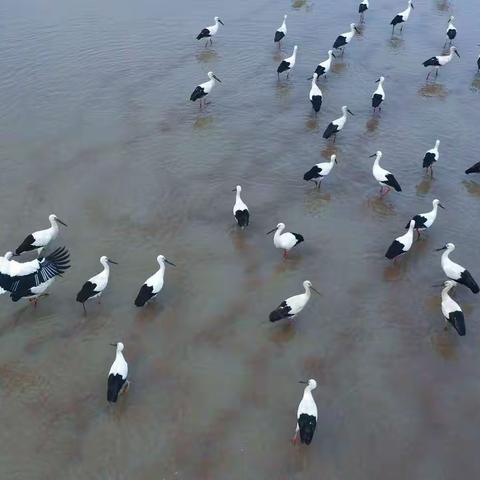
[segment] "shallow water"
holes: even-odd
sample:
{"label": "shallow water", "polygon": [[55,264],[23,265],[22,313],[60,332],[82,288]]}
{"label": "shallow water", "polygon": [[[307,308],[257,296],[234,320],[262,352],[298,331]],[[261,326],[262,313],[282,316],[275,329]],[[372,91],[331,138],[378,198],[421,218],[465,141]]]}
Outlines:
{"label": "shallow water", "polygon": [[[199,2],[122,2],[4,1],[0,6],[0,161],[2,251],[14,248],[31,229],[44,228],[52,211],[69,224],[57,242],[71,249],[72,267],[35,309],[0,297],[1,479],[318,479],[430,479],[477,478],[480,469],[478,403],[480,393],[478,299],[462,288],[456,294],[467,316],[467,337],[444,331],[438,291],[430,286],[442,279],[440,256],[432,250],[448,241],[458,244],[453,257],[480,277],[477,247],[480,180],[462,173],[477,160],[480,78],[476,73],[479,3],[419,0],[402,35],[392,37],[388,23],[405,2],[372,2],[364,25],[326,81],[319,81],[325,97],[321,112],[315,120],[308,101],[309,76],[335,39],[357,16],[357,2],[270,1]],[[434,197],[445,205],[431,231],[395,266],[382,255],[413,214],[428,211]],[[319,420],[316,436],[310,448],[293,448],[289,443],[302,390],[297,380],[315,378]],[[106,376],[114,354],[108,343],[123,339],[132,382],[129,393],[112,409],[105,403]],[[99,270],[98,257],[105,254],[118,261],[101,305],[90,304],[87,318],[74,298],[82,283]],[[293,324],[269,325],[268,314],[283,298],[299,292],[307,277],[321,292]],[[449,13],[456,15],[460,57],[441,70],[437,83],[426,85],[423,60],[441,52]],[[161,252],[178,265],[167,269],[165,287],[157,301],[140,311],[132,305],[139,286],[155,269],[155,257]],[[264,233],[281,220],[307,240],[285,262]],[[382,165],[395,173],[404,191],[380,200],[368,156],[383,149]],[[335,151],[339,162],[319,191],[304,183],[303,172]],[[204,81],[210,69],[222,79],[204,111],[187,100],[195,85]],[[244,233],[234,228],[231,213],[236,183],[242,183],[252,222]],[[320,135],[345,103],[354,112],[333,148]],[[211,48],[193,38],[217,13],[225,23]],[[439,137],[441,154],[433,180],[422,176],[421,159]],[[289,79],[278,82],[275,71],[280,59],[290,55],[294,44],[299,44],[297,64]],[[387,98],[381,115],[372,115],[369,99],[383,73]],[[280,53],[271,40],[284,12],[288,13],[288,37]]]}

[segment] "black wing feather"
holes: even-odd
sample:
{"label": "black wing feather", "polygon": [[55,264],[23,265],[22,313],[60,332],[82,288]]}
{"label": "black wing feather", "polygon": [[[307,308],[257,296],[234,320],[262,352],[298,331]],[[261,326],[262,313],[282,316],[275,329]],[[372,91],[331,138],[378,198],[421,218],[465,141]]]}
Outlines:
{"label": "black wing feather", "polygon": [[149,286],[145,284],[143,284],[139,291],[139,292],[134,302],[137,307],[141,307],[145,305],[147,301],[148,301],[154,296],[153,291],[153,286]]}
{"label": "black wing feather", "polygon": [[98,292],[94,289],[98,286],[90,281],[86,281],[82,288],[77,295],[76,300],[77,302],[84,303],[91,297],[97,294]]}
{"label": "black wing feather", "polygon": [[277,73],[281,73],[290,69],[290,63],[284,60],[285,61],[282,61],[277,69]]}
{"label": "black wing feather", "polygon": [[404,245],[399,242],[396,240],[394,240],[388,249],[385,255],[387,259],[392,259],[404,253]]}
{"label": "black wing feather", "polygon": [[382,95],[378,94],[374,94],[372,98],[372,107],[377,108],[382,103],[383,99]]}
{"label": "black wing feather", "polygon": [[318,65],[315,70],[315,72],[319,77],[325,73],[325,68],[323,66],[319,65]]}
{"label": "black wing feather", "polygon": [[[426,228],[425,225],[426,220],[427,222],[427,218],[421,215],[415,215],[411,220],[415,221],[415,224],[414,228],[417,229],[422,229]],[[410,224],[410,222],[404,227],[407,229],[409,228]]]}
{"label": "black wing feather", "polygon": [[480,289],[478,285],[471,274],[468,270],[464,270],[461,275],[460,279],[456,280],[457,282],[462,284],[468,287],[472,292],[476,294],[480,292]]}
{"label": "black wing feather", "polygon": [[480,162],[475,163],[472,167],[468,168],[465,172],[466,174],[475,173],[480,173]]}
{"label": "black wing feather", "polygon": [[33,244],[35,240],[32,234],[29,234],[15,251],[16,256],[21,254],[21,253],[30,251],[38,249],[39,247],[34,246]]}
{"label": "black wing feather", "polygon": [[451,312],[447,320],[455,329],[460,336],[464,336],[466,333],[465,322],[463,312],[459,311],[454,311],[456,312]]}
{"label": "black wing feather", "polygon": [[390,24],[395,26],[396,25],[403,22],[404,20],[402,15],[396,15],[392,20],[390,23]]}
{"label": "black wing feather", "polygon": [[436,56],[430,58],[424,62],[423,61],[423,65],[424,67],[431,66],[440,66],[440,64]]}
{"label": "black wing feather", "polygon": [[203,88],[199,86],[197,86],[192,93],[190,99],[191,101],[195,101],[205,96],[206,96],[206,94]]}
{"label": "black wing feather", "polygon": [[305,173],[303,178],[304,178],[305,181],[308,181],[321,177],[321,170],[323,170],[316,165],[310,169],[310,170]]}
{"label": "black wing feather", "polygon": [[285,35],[284,33],[280,31],[276,31],[275,33],[274,42],[278,42],[282,39],[283,39]]}
{"label": "black wing feather", "polygon": [[398,182],[394,176],[392,175],[394,174],[387,174],[386,176],[387,180],[382,182],[380,182],[390,187],[394,188],[394,190],[398,192],[402,191],[402,190]]}
{"label": "black wing feather", "polygon": [[107,391],[107,401],[113,403],[117,401],[119,393],[120,393],[126,380],[125,378],[124,380],[120,374],[110,374],[108,378]]}
{"label": "black wing feather", "polygon": [[335,41],[332,48],[337,49],[345,45],[346,45],[346,40],[344,36],[340,35],[339,35]]}
{"label": "black wing feather", "polygon": [[319,113],[322,103],[322,96],[318,95],[314,95],[311,100],[312,106],[315,112]]}
{"label": "black wing feather", "polygon": [[207,38],[210,37],[210,32],[208,28],[204,28],[197,36],[196,39],[199,40],[203,38]]}
{"label": "black wing feather", "polygon": [[301,443],[308,445],[311,443],[316,427],[316,423],[317,423],[316,419],[313,415],[301,414],[298,419],[298,423]]}
{"label": "black wing feather", "polygon": [[249,211],[247,210],[238,210],[235,212],[235,216],[237,223],[240,227],[244,227],[248,226],[249,222]]}
{"label": "black wing feather", "polygon": [[424,157],[423,162],[423,168],[427,168],[431,166],[432,164],[436,162],[435,158],[435,154],[431,152],[427,152]]}
{"label": "black wing feather", "polygon": [[323,134],[323,138],[327,139],[331,137],[334,134],[338,132],[338,129],[336,125],[332,122],[327,126],[327,127]]}
{"label": "black wing feather", "polygon": [[284,300],[275,310],[270,313],[269,318],[270,322],[274,322],[279,320],[293,316],[293,315],[289,313],[291,309]]}

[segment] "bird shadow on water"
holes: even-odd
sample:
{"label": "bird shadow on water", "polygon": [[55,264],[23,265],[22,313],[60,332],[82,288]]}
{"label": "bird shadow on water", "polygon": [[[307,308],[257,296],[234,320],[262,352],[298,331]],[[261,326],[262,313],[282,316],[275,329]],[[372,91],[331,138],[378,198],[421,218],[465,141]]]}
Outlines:
{"label": "bird shadow on water", "polygon": [[307,189],[305,196],[305,210],[309,213],[317,213],[321,211],[323,207],[327,205],[331,200],[331,193],[322,191],[323,186],[319,188],[315,187]]}
{"label": "bird shadow on water", "polygon": [[388,260],[390,263],[384,268],[383,275],[384,280],[388,282],[395,282],[402,279],[405,275],[407,271],[408,265],[407,257],[404,254],[403,258],[400,258],[395,261]]}
{"label": "bird shadow on water", "polygon": [[480,184],[473,180],[465,180],[461,182],[469,194],[478,197],[480,197]]}
{"label": "bird shadow on water", "polygon": [[341,57],[336,57],[340,59],[341,60],[332,64],[331,69],[331,71],[335,73],[340,74],[346,70],[348,66],[348,64],[347,63],[343,61],[342,57],[340,56]]}
{"label": "bird shadow on water", "polygon": [[289,79],[284,78],[286,79],[280,78],[282,79],[277,80],[276,88],[276,92],[277,96],[282,97],[288,97],[291,93],[292,88],[290,82],[289,84]]}
{"label": "bird shadow on water", "polygon": [[204,114],[203,112],[200,112],[198,117],[196,118],[194,123],[193,126],[194,129],[206,129],[213,125],[214,120],[213,116],[208,114]]}
{"label": "bird shadow on water", "polygon": [[374,133],[377,129],[379,125],[380,119],[381,118],[377,115],[373,115],[366,123],[366,129],[368,133]]}
{"label": "bird shadow on water", "polygon": [[477,73],[473,79],[471,85],[471,90],[475,92],[479,92],[480,90],[480,73]]}
{"label": "bird shadow on water", "polygon": [[434,180],[434,178],[429,175],[425,175],[425,176],[421,181],[416,187],[416,194],[420,196],[425,195],[429,193],[432,187]]}
{"label": "bird shadow on water", "polygon": [[318,119],[316,115],[312,116],[307,117],[305,124],[306,129],[309,130],[318,130]]}
{"label": "bird shadow on water", "polygon": [[397,50],[403,47],[404,45],[404,41],[403,37],[396,35],[392,35],[388,41],[387,40],[387,45],[393,50]]}
{"label": "bird shadow on water", "polygon": [[291,7],[296,10],[305,9],[306,11],[310,11],[314,5],[307,0],[292,0]]}
{"label": "bird shadow on water", "polygon": [[203,63],[209,63],[219,59],[219,55],[216,51],[211,49],[206,48],[195,55],[198,62]]}
{"label": "bird shadow on water", "polygon": [[395,215],[395,208],[392,202],[388,201],[385,197],[382,197],[378,194],[368,198],[366,202],[367,206],[375,213],[383,217],[386,217]]}
{"label": "bird shadow on water", "polygon": [[[457,353],[455,340],[452,333],[452,328],[447,329],[446,331],[444,327],[436,327],[434,331],[430,336],[430,341],[434,349],[443,359],[448,360],[453,360],[457,357]],[[442,321],[442,317],[440,313],[439,318]]]}
{"label": "bird shadow on water", "polygon": [[450,2],[447,0],[436,0],[436,2],[435,2],[437,10],[443,12],[448,11],[450,8]]}
{"label": "bird shadow on water", "polygon": [[425,97],[432,97],[445,98],[448,94],[448,90],[442,84],[436,83],[426,83],[420,87],[418,91],[418,94]]}
{"label": "bird shadow on water", "polygon": [[284,344],[290,341],[295,337],[296,331],[294,323],[297,320],[290,320],[286,319],[281,325],[273,325],[274,328],[272,328],[270,334],[270,338],[275,344],[280,345]]}
{"label": "bird shadow on water", "polygon": [[326,146],[321,152],[322,157],[330,161],[331,155],[335,154],[336,156],[338,153],[338,151],[336,145],[332,143],[330,143],[326,145]]}

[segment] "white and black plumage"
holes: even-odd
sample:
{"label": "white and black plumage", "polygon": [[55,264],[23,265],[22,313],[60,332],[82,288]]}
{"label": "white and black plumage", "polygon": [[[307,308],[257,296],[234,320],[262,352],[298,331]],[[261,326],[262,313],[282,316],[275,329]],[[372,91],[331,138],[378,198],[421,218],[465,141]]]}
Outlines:
{"label": "white and black plumage", "polygon": [[287,71],[287,79],[289,76],[289,74],[291,70],[294,66],[296,62],[296,56],[298,48],[298,47],[299,46],[295,45],[293,50],[293,54],[289,57],[283,60],[280,64],[277,69],[277,74],[279,78],[280,73]]}
{"label": "white and black plumage", "polygon": [[[443,205],[442,205],[438,199],[434,199],[432,202],[433,207],[431,211],[415,215],[412,219],[415,223],[414,228],[417,232],[418,237],[420,237],[420,231],[424,231],[432,226],[436,219],[438,211],[438,207],[444,209]],[[410,222],[404,227],[409,229]]]}
{"label": "white and black plumage", "polygon": [[385,78],[382,75],[376,82],[380,83],[379,84],[372,96],[372,106],[374,110],[375,111],[378,107],[380,111],[381,109],[381,105],[385,99],[385,94],[383,86]]}
{"label": "white and black plumage", "polygon": [[475,294],[479,293],[480,289],[478,285],[469,271],[460,265],[450,260],[449,256],[455,249],[455,245],[452,243],[447,243],[445,246],[435,250],[440,251],[445,250],[441,258],[441,266],[446,276],[450,279],[467,287]]}
{"label": "white and black plumage", "polygon": [[118,396],[128,389],[129,383],[127,379],[128,375],[128,365],[123,354],[124,344],[121,342],[110,344],[116,348],[116,354],[115,359],[109,371],[107,385],[107,401],[111,403],[117,402]]}
{"label": "white and black plumage", "polygon": [[328,125],[323,134],[323,138],[327,139],[333,136],[335,143],[337,133],[338,133],[344,128],[347,118],[347,113],[354,115],[348,108],[347,106],[342,106],[342,116],[334,120]]}
{"label": "white and black plumage", "polygon": [[190,100],[194,102],[198,99],[200,100],[200,108],[202,105],[202,98],[205,105],[205,97],[211,92],[217,81],[221,83],[221,81],[214,73],[210,71],[207,75],[209,77],[209,81],[203,83],[197,86],[194,90],[191,95]]}
{"label": "white and black plumage", "polygon": [[477,59],[477,71],[480,72],[480,54]]}
{"label": "white and black plumage", "polygon": [[412,0],[408,0],[408,4],[407,8],[403,11],[398,13],[392,20],[390,23],[392,26],[392,34],[397,24],[402,24],[401,29],[402,32],[403,28],[403,23],[405,23],[408,19],[410,15],[412,9],[414,9],[414,4],[413,6]]}
{"label": "white and black plumage", "polygon": [[53,282],[56,276],[61,275],[70,267],[69,262],[69,253],[64,247],[60,247],[44,258],[22,263],[12,260],[12,255],[10,251],[2,258],[0,258],[0,288],[4,291],[10,292],[11,299],[15,302],[23,298],[27,298],[34,301],[35,306],[39,297],[45,294],[46,291]]}
{"label": "white and black plumage", "polygon": [[445,327],[447,330],[448,324],[452,325],[460,336],[465,336],[466,332],[464,315],[461,308],[448,294],[451,289],[456,286],[456,282],[450,280],[444,281],[444,287],[441,294],[442,299],[441,304],[442,313],[447,323],[447,327]]}
{"label": "white and black plumage", "polygon": [[299,437],[302,444],[309,445],[313,438],[316,427],[318,415],[317,407],[312,395],[312,391],[318,386],[314,379],[310,379],[308,382],[304,381],[298,382],[300,383],[307,384],[304,390],[303,396],[297,410],[297,420],[295,432],[292,442],[297,443]]}
{"label": "white and black plumage", "polygon": [[275,322],[285,318],[288,318],[292,319],[298,314],[302,311],[308,302],[311,296],[311,290],[312,290],[319,294],[319,292],[315,289],[313,287],[310,281],[307,280],[302,283],[305,290],[304,293],[290,297],[283,301],[275,310],[270,313],[269,318],[270,322]]}
{"label": "white and black plumage", "polygon": [[439,68],[449,63],[452,59],[454,53],[460,58],[458,51],[455,46],[451,46],[448,55],[441,55],[432,57],[422,63],[424,67],[434,67],[427,73],[426,81],[435,69],[435,79],[438,75]]}
{"label": "white and black plumage", "polygon": [[472,167],[468,168],[465,172],[467,174],[476,173],[480,173],[480,162],[476,162]]}
{"label": "white and black plumage", "polygon": [[381,186],[380,195],[385,195],[389,193],[391,189],[393,189],[398,192],[402,191],[401,187],[396,179],[393,174],[379,165],[379,162],[383,155],[381,151],[377,151],[377,152],[369,157],[376,157],[372,169],[372,173],[374,177]]}
{"label": "white and black plumage", "polygon": [[313,181],[319,189],[322,179],[330,174],[332,170],[335,163],[337,163],[336,155],[332,154],[329,162],[324,162],[314,165],[310,170],[305,173],[303,177],[305,181]]}
{"label": "white and black plumage", "polygon": [[447,42],[452,42],[455,38],[457,34],[457,30],[453,23],[453,21],[455,17],[451,16],[448,21],[448,24],[446,32],[447,39],[444,46],[445,46]]}
{"label": "white and black plumage", "polygon": [[278,223],[276,227],[266,233],[268,235],[275,232],[273,241],[275,248],[279,249],[283,249],[284,253],[283,254],[284,258],[287,258],[289,251],[294,247],[300,243],[304,241],[304,237],[300,234],[291,232],[283,232],[286,227],[284,223]]}
{"label": "white and black plumage", "polygon": [[134,303],[137,307],[141,307],[158,295],[158,293],[162,290],[164,283],[165,263],[174,266],[176,265],[168,260],[162,255],[157,256],[157,261],[159,265],[159,269],[151,276],[147,279],[141,287],[135,300]]}
{"label": "white and black plumage", "polygon": [[43,249],[48,246],[48,244],[57,238],[59,230],[59,223],[65,226],[67,225],[54,214],[50,214],[49,217],[50,227],[46,229],[33,232],[27,236],[15,251],[15,255],[19,255],[25,252],[36,250],[38,255],[40,255]]}
{"label": "white and black plumage", "polygon": [[286,24],[287,15],[285,13],[284,18],[282,24],[276,31],[275,33],[274,40],[275,43],[279,43],[285,37],[287,33],[287,29]]}
{"label": "white and black plumage", "polygon": [[358,11],[360,15],[360,20],[363,24],[365,12],[368,10],[369,6],[369,0],[362,0],[359,5]]}
{"label": "white and black plumage", "polygon": [[399,256],[409,251],[413,243],[413,230],[415,225],[415,221],[411,220],[408,231],[403,235],[395,239],[389,247],[385,255],[386,258],[390,259],[394,259]]}
{"label": "white and black plumage", "polygon": [[110,269],[109,264],[118,264],[106,256],[102,256],[99,261],[103,267],[102,271],[85,282],[81,289],[77,294],[76,301],[82,303],[84,310],[86,313],[85,302],[90,299],[99,298],[102,294],[108,284]]}
{"label": "white and black plumage", "polygon": [[208,44],[208,40],[210,40],[210,44],[213,44],[212,39],[216,34],[219,28],[219,24],[225,25],[224,24],[217,15],[214,18],[215,24],[202,29],[202,31],[197,35],[196,39],[199,40],[203,38],[207,39],[205,46],[209,45]]}
{"label": "white and black plumage", "polygon": [[316,82],[318,77],[319,76],[315,73],[314,72],[312,79],[311,88],[309,94],[309,99],[312,105],[313,110],[317,113],[319,112],[322,104],[323,96],[321,89],[318,86]]}
{"label": "white and black plumage", "polygon": [[336,39],[333,45],[333,49],[342,49],[342,55],[343,53],[345,48],[351,41],[354,36],[355,32],[359,33],[359,31],[356,27],[355,23],[351,23],[350,26],[350,30],[351,31],[340,34]]}
{"label": "white and black plumage", "polygon": [[235,189],[232,190],[236,192],[236,198],[233,209],[233,214],[238,225],[242,228],[248,226],[249,222],[249,210],[247,206],[243,201],[241,197],[242,187],[238,184]]}
{"label": "white and black plumage", "polygon": [[328,50],[328,58],[322,62],[318,64],[316,68],[314,73],[315,73],[319,76],[317,77],[326,76],[330,72],[332,63],[332,58],[336,58],[336,56],[334,55],[332,50]]}
{"label": "white and black plumage", "polygon": [[437,139],[434,147],[426,152],[423,159],[423,168],[426,169],[427,175],[428,173],[429,168],[432,176],[433,176],[433,164],[437,162],[439,158],[439,149],[440,141],[441,140]]}

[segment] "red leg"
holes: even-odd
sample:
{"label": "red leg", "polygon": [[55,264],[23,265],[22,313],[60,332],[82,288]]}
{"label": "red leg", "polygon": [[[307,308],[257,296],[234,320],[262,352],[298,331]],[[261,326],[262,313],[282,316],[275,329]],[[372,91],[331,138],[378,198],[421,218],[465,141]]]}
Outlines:
{"label": "red leg", "polygon": [[284,250],[283,255],[284,258],[286,259],[288,257],[288,253],[287,250]]}

